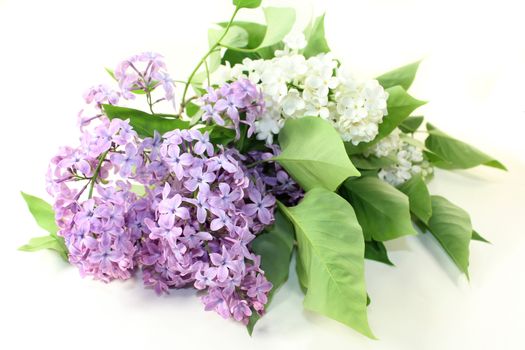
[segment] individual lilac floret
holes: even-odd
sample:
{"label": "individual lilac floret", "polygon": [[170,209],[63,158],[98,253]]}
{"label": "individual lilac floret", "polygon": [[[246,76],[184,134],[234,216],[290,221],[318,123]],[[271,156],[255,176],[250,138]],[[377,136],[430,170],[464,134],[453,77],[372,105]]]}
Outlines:
{"label": "individual lilac floret", "polygon": [[[275,197],[265,192],[264,185],[257,186],[245,167],[234,150],[220,150],[216,153],[208,147],[209,142],[208,135],[195,130],[176,130],[163,136],[157,153],[151,145],[160,143],[148,138],[144,142],[148,161],[144,164],[145,168],[162,166],[168,168],[163,180],[147,192],[147,200],[151,203],[149,217],[145,222],[147,233],[144,237],[140,255],[140,262],[143,267],[143,282],[158,293],[167,292],[169,288],[179,288],[193,285],[197,289],[207,291],[203,299],[206,310],[214,310],[226,318],[232,318],[246,324],[253,312],[263,313],[266,296],[271,287],[259,265],[259,257],[250,252],[249,245],[256,235],[274,221]],[[151,179],[143,178],[143,183],[150,184]]]}
{"label": "individual lilac floret", "polygon": [[201,119],[205,122],[212,121],[218,125],[230,127],[236,130],[236,140],[241,137],[240,125],[244,123],[248,127],[246,133],[249,138],[255,131],[255,121],[259,119],[264,111],[264,98],[261,91],[251,82],[247,79],[241,79],[229,84],[224,84],[220,88],[216,89],[209,87],[206,94],[200,99],[201,107],[203,113]]}

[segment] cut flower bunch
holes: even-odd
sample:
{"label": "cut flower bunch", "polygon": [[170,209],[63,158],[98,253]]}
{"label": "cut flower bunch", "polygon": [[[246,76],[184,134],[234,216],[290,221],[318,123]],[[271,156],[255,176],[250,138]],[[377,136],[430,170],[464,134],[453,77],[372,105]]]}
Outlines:
{"label": "cut flower bunch", "polygon": [[[263,8],[265,24],[237,20],[239,12],[260,7],[262,0],[233,0],[234,10],[231,19],[209,30],[209,49],[186,80],[173,79],[161,54],[146,52],[125,59],[113,69],[106,69],[114,84],[93,86],[84,95],[85,104],[78,116],[80,136],[78,145],[61,147],[50,163],[45,182],[52,204],[26,193],[22,194],[38,224],[50,234],[32,239],[20,250],[54,249],[83,275],[105,282],[141,277],[145,286],[160,295],[177,288],[196,288],[205,308],[246,325],[250,334],[259,318],[267,311],[274,293],[286,282],[293,253],[296,257],[296,271],[307,309],[336,320],[373,339],[366,308],[370,302],[365,285],[364,260],[369,259],[392,265],[384,242],[408,235],[431,234],[461,272],[468,276],[470,241],[487,241],[473,229],[468,213],[443,197],[430,194],[427,185],[434,175],[434,169],[465,169],[483,165],[506,170],[496,159],[438,129],[413,112],[425,103],[407,93],[415,77],[419,61],[369,80],[357,79],[350,68],[332,54],[325,37],[324,16],[317,17],[303,30],[294,29],[295,11],[290,8]],[[141,100],[145,108],[135,109],[129,106]],[[159,107],[173,112],[158,113]]]}

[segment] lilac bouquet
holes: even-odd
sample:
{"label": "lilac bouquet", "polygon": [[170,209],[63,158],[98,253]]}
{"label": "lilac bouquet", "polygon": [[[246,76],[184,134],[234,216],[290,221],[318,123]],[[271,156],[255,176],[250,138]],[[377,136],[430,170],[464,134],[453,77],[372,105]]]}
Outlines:
{"label": "lilac bouquet", "polygon": [[[384,241],[429,231],[467,278],[470,240],[485,241],[472,227],[468,213],[442,197],[430,195],[425,183],[431,180],[434,168],[461,169],[482,165],[505,169],[501,162],[426,123],[425,140],[416,137],[424,118],[410,115],[424,103],[407,94],[419,65],[418,61],[370,80],[357,80],[346,65],[334,58],[324,36],[324,16],[317,18],[302,32],[291,31],[296,13],[290,8],[264,8],[267,24],[234,20],[241,9],[260,7],[261,0],[234,0],[235,9],[231,20],[210,31],[210,49],[199,62],[186,81],[172,79],[162,56],[151,51],[130,57],[107,71],[116,82],[111,86],[95,85],[84,94],[85,104],[78,116],[80,143],[75,147],[62,147],[51,160],[45,183],[52,203],[23,193],[32,215],[50,235],[34,238],[20,250],[54,249],[82,274],[104,282],[124,280],[140,275],[146,288],[152,289],[159,295],[178,288],[196,288],[206,309],[245,324],[251,332],[276,291],[287,280],[291,255],[296,253],[298,279],[305,294],[304,307],[344,323],[373,339],[367,318],[368,297],[364,279],[364,258],[391,265]],[[146,111],[128,107],[133,100],[143,100]],[[157,112],[159,106],[173,110],[171,115]]]}

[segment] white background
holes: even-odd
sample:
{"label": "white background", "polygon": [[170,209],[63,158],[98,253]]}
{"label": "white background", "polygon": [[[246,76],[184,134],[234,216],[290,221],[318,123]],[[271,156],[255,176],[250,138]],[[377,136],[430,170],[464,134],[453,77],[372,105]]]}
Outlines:
{"label": "white background", "polygon": [[[243,327],[204,310],[192,290],[174,291],[169,296],[158,298],[137,280],[107,285],[78,277],[78,272],[50,252],[24,253],[15,250],[33,236],[43,234],[26,209],[18,191],[23,190],[46,198],[43,179],[48,161],[60,145],[77,143],[76,115],[82,104],[81,95],[88,86],[110,81],[103,69],[134,53],[150,50],[165,54],[172,75],[183,80],[207,48],[206,32],[210,24],[228,19],[232,10],[229,0],[187,1],[55,1],[0,0],[0,40],[1,170],[0,317],[0,348],[54,349],[163,348],[336,349],[524,349],[525,313],[525,231],[523,222],[525,215],[525,122],[525,22],[518,1],[426,1],[404,0],[330,1],[265,1],[265,5],[292,5],[298,8],[300,23],[305,24],[312,15],[327,10],[327,36],[335,54],[362,75],[371,77],[400,65],[425,57],[411,92],[418,98],[431,101],[422,111],[428,119],[446,131],[476,145],[501,160],[509,169],[508,173],[486,168],[448,173],[439,171],[430,187],[433,193],[443,195],[469,211],[476,229],[494,244],[473,243],[471,247],[471,283],[461,276],[430,236],[401,239],[389,244],[395,268],[368,261],[366,275],[372,303],[369,309],[370,323],[380,341],[371,341],[338,323],[302,310],[302,296],[294,275],[277,295],[268,314],[259,323],[252,339]],[[242,11],[241,18],[262,20],[260,11]]]}

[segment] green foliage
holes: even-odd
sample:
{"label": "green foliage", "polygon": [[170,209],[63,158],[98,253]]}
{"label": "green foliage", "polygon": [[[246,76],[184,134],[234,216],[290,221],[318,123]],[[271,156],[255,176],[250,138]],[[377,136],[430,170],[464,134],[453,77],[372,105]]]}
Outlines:
{"label": "green foliage", "polygon": [[483,237],[475,230],[473,230],[471,239],[474,240],[487,243],[490,243],[490,241],[489,241]]}
{"label": "green foliage", "polygon": [[[264,232],[257,236],[251,244],[252,251],[256,254],[261,256],[261,267],[265,273],[266,278],[273,284],[273,287],[268,295],[268,302],[265,307],[267,309],[275,293],[288,279],[290,261],[294,245],[294,229],[292,225],[284,215],[280,211],[276,211],[274,224]],[[254,311],[247,326],[250,335],[253,331],[254,327],[260,316]]]}
{"label": "green foliage", "polygon": [[221,145],[226,146],[235,139],[235,132],[234,130],[217,125],[212,125],[201,130],[204,131],[209,131],[210,135],[210,141],[215,145]]}
{"label": "green foliage", "polygon": [[404,194],[392,186],[376,177],[364,177],[356,179],[350,179],[345,182],[341,190],[344,197],[348,199],[354,208],[366,240],[386,241],[406,235],[413,235],[417,234],[412,225],[410,214],[408,197]]}
{"label": "green foliage", "polygon": [[410,208],[411,212],[419,219],[427,224],[432,215],[432,206],[430,194],[427,187],[425,182],[420,175],[413,175],[411,179],[399,186],[398,187],[399,190],[408,196],[409,200]]}
{"label": "green foliage", "polygon": [[378,134],[374,140],[368,143],[361,143],[356,146],[349,142],[345,143],[346,150],[350,155],[362,153],[366,149],[375,144],[388,135],[397,127],[416,109],[426,103],[425,101],[421,101],[414,98],[410,95],[400,86],[393,86],[385,90],[389,93],[389,96],[387,102],[388,115],[384,116],[383,121],[379,126]]}
{"label": "green foliage", "polygon": [[189,122],[178,119],[176,119],[176,116],[163,114],[155,114],[153,115],[139,110],[106,104],[103,104],[103,110],[110,120],[111,119],[118,118],[124,120],[129,120],[130,124],[140,137],[153,137],[156,129],[161,135],[167,132],[176,129],[186,129],[190,127]]}
{"label": "green foliage", "polygon": [[380,158],[373,156],[365,157],[361,155],[354,155],[350,157],[352,162],[356,168],[366,170],[377,170],[386,167],[395,163],[396,159],[388,157],[380,157]]}
{"label": "green foliage", "polygon": [[262,0],[233,0],[233,5],[237,7],[238,8],[249,8],[251,9],[259,7],[261,4]]}
{"label": "green foliage", "polygon": [[[244,47],[248,44],[249,38],[248,32],[240,26],[231,25],[225,36],[221,41],[221,44],[240,48]],[[221,53],[219,49],[209,54],[208,61],[208,74],[213,72],[221,65]],[[208,41],[210,48],[214,47],[227,28],[223,28],[219,29],[208,29]],[[203,82],[206,77],[206,73],[202,73],[194,79],[199,82]]]}
{"label": "green foliage", "polygon": [[351,176],[359,176],[360,174],[350,161],[345,151],[343,143],[337,131],[325,120],[315,117],[307,117],[296,119],[288,119],[279,135],[279,143],[283,152],[275,158],[302,187],[307,190],[317,187],[323,187],[332,191],[336,190],[345,179]]}
{"label": "green foliage", "polygon": [[[267,30],[267,26],[262,24],[258,23],[243,21],[234,21],[231,25],[244,29],[248,35],[248,41],[244,48],[254,49],[260,46],[265,36]],[[227,26],[228,22],[222,22],[218,24],[223,28]]]}
{"label": "green foliage", "polygon": [[55,234],[51,234],[49,235],[31,238],[28,243],[18,248],[19,251],[33,252],[46,249],[53,250],[57,252],[61,257],[64,261],[68,262],[68,252],[62,237],[60,237]]}
{"label": "green foliage", "polygon": [[376,78],[385,89],[399,85],[407,91],[413,82],[418,69],[419,65],[421,61],[417,61],[412,63],[398,68],[384,74]]}
{"label": "green foliage", "polygon": [[68,260],[68,252],[62,237],[57,236],[58,227],[55,222],[55,214],[50,204],[39,198],[22,192],[22,195],[30,211],[38,225],[49,233],[49,235],[40,237],[32,238],[27,244],[20,247],[19,250],[31,252],[46,249],[54,250],[59,253],[62,258],[66,261]]}
{"label": "green foliage", "polygon": [[21,192],[21,194],[25,201],[31,213],[39,226],[45,230],[50,233],[56,233],[58,230],[55,220],[55,214],[52,206],[40,198]]}
{"label": "green foliage", "polygon": [[258,47],[259,48],[267,47],[275,44],[281,41],[291,30],[295,22],[296,16],[294,8],[283,8],[269,7],[264,9],[263,8],[267,27],[264,38]]}
{"label": "green foliage", "polygon": [[[295,10],[292,8],[285,8],[269,7],[263,9],[266,21],[266,25],[248,22],[233,22],[237,27],[243,29],[248,35],[248,40],[244,46],[234,45],[230,45],[223,41],[220,43],[234,51],[240,51],[243,53],[250,53],[265,58],[269,58],[264,49],[272,47],[270,56],[273,57],[273,46],[279,44],[285,36],[289,33],[293,26],[296,18]],[[237,55],[235,59],[240,59],[244,55]],[[224,26],[224,22],[219,25]],[[232,56],[231,52],[229,55]]]}
{"label": "green foliage", "polygon": [[308,27],[306,28],[304,33],[307,40],[307,45],[303,51],[303,55],[307,58],[314,56],[321,53],[326,53],[330,51],[327,41],[325,37],[325,33],[324,22],[325,14],[323,14],[310,23]]}
{"label": "green foliage", "polygon": [[110,77],[116,81],[117,81],[117,79],[113,70],[109,68],[105,68],[105,70],[110,76]]}
{"label": "green foliage", "polygon": [[405,133],[414,133],[420,126],[423,122],[425,117],[421,116],[412,116],[406,119],[398,126],[401,131]]}
{"label": "green foliage", "polygon": [[461,272],[465,273],[468,279],[469,251],[469,246],[473,232],[469,215],[465,211],[441,196],[431,196],[432,206],[432,216],[429,221],[428,225],[428,229],[451,258]]}
{"label": "green foliage", "polygon": [[446,134],[431,124],[427,124],[427,129],[429,134],[425,142],[426,146],[432,153],[429,159],[435,166],[446,169],[465,169],[474,167],[480,165],[484,165],[504,170],[507,170],[505,166],[494,158],[469,145]]}
{"label": "green foliage", "polygon": [[365,241],[365,258],[371,260],[377,261],[391,266],[395,266],[390,260],[388,256],[386,248],[382,242],[371,240],[373,241]]}
{"label": "green foliage", "polygon": [[365,249],[362,232],[352,207],[342,198],[334,193],[322,188],[316,188],[309,191],[299,205],[289,208],[279,203],[280,208],[294,225],[298,247],[298,259],[299,279],[306,292],[304,303],[305,308],[337,320],[371,338],[374,337],[368,325],[367,312],[367,296],[364,277],[364,253]]}

